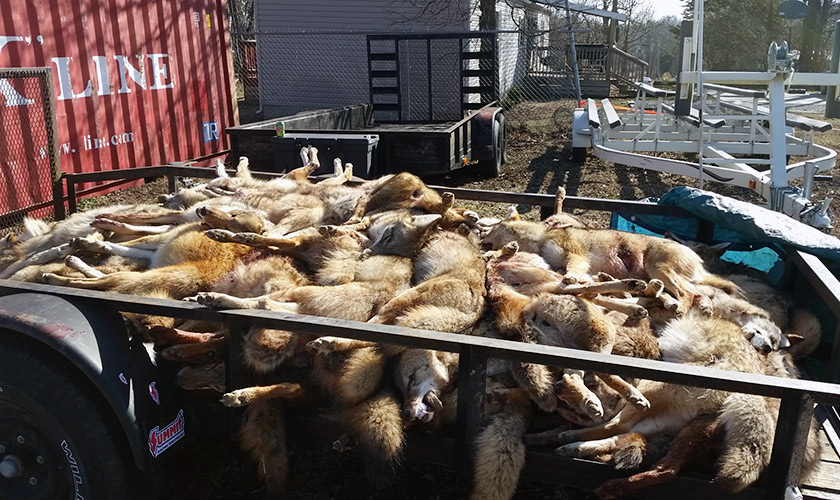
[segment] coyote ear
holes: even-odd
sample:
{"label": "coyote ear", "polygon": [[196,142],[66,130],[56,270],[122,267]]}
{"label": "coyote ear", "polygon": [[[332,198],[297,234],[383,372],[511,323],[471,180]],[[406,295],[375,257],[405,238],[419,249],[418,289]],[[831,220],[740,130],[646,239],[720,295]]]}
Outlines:
{"label": "coyote ear", "polygon": [[417,228],[424,229],[438,222],[443,217],[438,214],[428,214],[426,215],[420,215],[412,216],[412,222]]}
{"label": "coyote ear", "polygon": [[[780,340],[779,345],[779,349],[786,349],[790,348],[792,344],[789,338],[784,334],[782,334]],[[800,336],[800,341],[805,339],[801,338]]]}
{"label": "coyote ear", "polygon": [[506,221],[511,220],[516,221],[520,220],[520,215],[518,211],[515,206],[511,205],[508,209],[504,220]]}

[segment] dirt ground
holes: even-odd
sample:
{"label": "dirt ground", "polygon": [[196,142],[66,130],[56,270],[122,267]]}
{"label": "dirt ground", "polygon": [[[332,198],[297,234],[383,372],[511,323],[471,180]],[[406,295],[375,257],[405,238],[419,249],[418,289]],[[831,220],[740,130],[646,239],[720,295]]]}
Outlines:
{"label": "dirt ground", "polygon": [[[508,112],[508,162],[497,179],[483,179],[468,168],[449,175],[426,178],[429,184],[469,188],[518,192],[555,193],[557,186],[565,186],[568,195],[633,200],[660,196],[673,187],[684,185],[699,186],[696,179],[607,163],[590,155],[582,165],[571,162],[571,126],[572,102],[553,103],[524,103]],[[331,450],[313,450],[293,449],[290,462],[290,499],[377,498],[438,499],[464,498],[465,494],[452,470],[442,467],[403,464],[394,487],[372,492],[364,480],[358,456],[353,453],[339,455]],[[254,474],[254,467],[225,436],[201,436],[173,459],[163,491],[163,498],[252,499],[265,497]],[[101,204],[153,200],[167,188],[163,180],[82,202],[80,207],[87,208]],[[589,499],[588,493],[533,483],[522,483],[516,498],[520,500],[555,499]],[[837,196],[840,191],[840,178],[835,168],[821,174],[814,186],[814,200]],[[751,191],[707,182],[705,189],[763,205],[761,198]],[[502,216],[506,207],[475,203],[469,206],[488,216]],[[834,130],[819,137],[817,142],[840,149],[840,132]],[[579,214],[602,228],[608,225],[609,214],[595,212]],[[531,207],[519,207],[520,212],[531,218],[538,218],[538,210]],[[829,233],[840,236],[840,230],[834,228]],[[835,127],[840,127],[840,120],[833,120]]]}

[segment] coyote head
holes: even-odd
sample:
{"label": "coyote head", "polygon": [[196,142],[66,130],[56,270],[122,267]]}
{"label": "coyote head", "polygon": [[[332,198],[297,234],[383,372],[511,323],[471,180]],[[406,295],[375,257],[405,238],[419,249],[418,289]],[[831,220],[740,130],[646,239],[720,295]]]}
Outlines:
{"label": "coyote head", "polygon": [[441,220],[441,216],[437,214],[420,215],[403,218],[389,225],[384,229],[379,237],[365,252],[370,255],[392,255],[404,257],[413,257],[426,240],[429,235]]}
{"label": "coyote head", "polygon": [[419,349],[409,349],[400,354],[395,373],[397,385],[402,392],[404,398],[402,416],[407,421],[418,420],[425,423],[430,422],[443,407],[439,395],[449,384],[450,379],[448,367],[438,358],[434,351]]}

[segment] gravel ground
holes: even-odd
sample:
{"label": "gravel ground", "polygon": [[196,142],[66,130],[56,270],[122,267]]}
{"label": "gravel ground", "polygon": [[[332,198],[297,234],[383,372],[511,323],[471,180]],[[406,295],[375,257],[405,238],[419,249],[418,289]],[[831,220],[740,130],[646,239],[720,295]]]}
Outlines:
{"label": "gravel ground", "polygon": [[[519,192],[554,193],[558,186],[565,186],[568,195],[632,200],[660,196],[672,187],[683,185],[697,186],[697,179],[610,164],[590,155],[582,166],[571,162],[571,124],[572,102],[553,103],[524,103],[507,113],[509,160],[497,179],[482,179],[468,169],[426,179],[431,184],[470,188]],[[404,464],[395,487],[371,492],[363,478],[358,456],[352,453],[339,455],[329,450],[308,450],[292,449],[289,499],[361,498],[455,499],[464,497],[453,471],[442,467]],[[242,499],[263,498],[253,467],[223,435],[201,436],[173,458],[164,488],[164,498]],[[165,181],[154,182],[81,202],[82,209],[104,204],[154,200],[167,189]],[[589,494],[535,483],[523,483],[516,499],[588,499]],[[815,183],[813,199],[818,200],[840,193],[840,180],[832,168]],[[705,189],[761,204],[761,198],[749,190],[707,182]],[[473,202],[467,205],[485,215],[501,216],[506,208]],[[609,221],[608,213],[577,213],[597,226],[606,227]],[[819,143],[840,148],[840,133],[833,131],[818,138]],[[520,212],[530,218],[538,218],[538,210],[531,207],[519,207]],[[836,228],[829,231],[836,236],[840,235]]]}

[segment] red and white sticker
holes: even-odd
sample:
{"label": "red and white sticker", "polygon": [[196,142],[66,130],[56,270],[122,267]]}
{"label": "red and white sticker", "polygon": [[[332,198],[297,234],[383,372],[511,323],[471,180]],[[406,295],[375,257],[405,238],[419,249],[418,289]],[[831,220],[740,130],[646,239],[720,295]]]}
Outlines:
{"label": "red and white sticker", "polygon": [[156,382],[151,382],[148,387],[150,396],[158,405],[160,404],[159,399],[159,394],[156,388]]}
{"label": "red and white sticker", "polygon": [[160,431],[159,426],[152,428],[149,434],[149,450],[153,457],[156,457],[171,446],[185,435],[185,423],[183,410],[180,410],[176,419]]}

